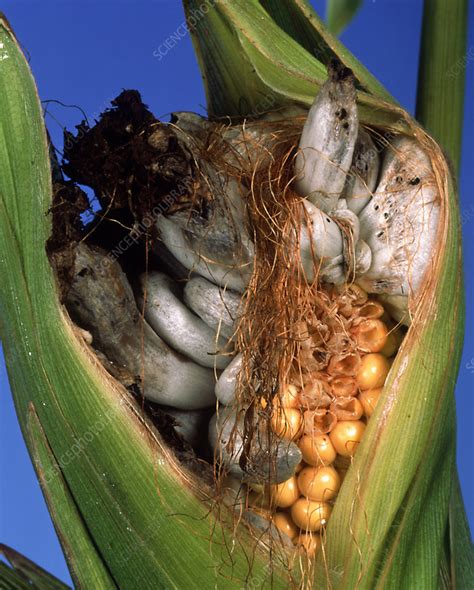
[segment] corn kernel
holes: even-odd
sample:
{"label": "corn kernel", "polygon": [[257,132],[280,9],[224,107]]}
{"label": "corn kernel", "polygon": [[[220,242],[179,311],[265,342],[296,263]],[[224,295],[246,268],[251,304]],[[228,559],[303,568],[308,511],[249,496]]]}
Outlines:
{"label": "corn kernel", "polygon": [[305,531],[317,532],[326,524],[331,514],[332,509],[329,503],[309,500],[302,497],[291,507],[291,516],[296,526]]}
{"label": "corn kernel", "polygon": [[345,457],[349,457],[353,456],[361,440],[366,427],[366,425],[361,421],[356,420],[354,421],[339,421],[331,432],[329,436],[334,447],[337,453]]}
{"label": "corn kernel", "polygon": [[340,397],[335,399],[330,408],[338,420],[359,420],[362,416],[364,412],[361,402],[356,397]]}
{"label": "corn kernel", "polygon": [[298,441],[298,445],[302,453],[304,461],[310,465],[314,466],[327,465],[331,464],[336,459],[336,451],[328,435],[319,435],[315,436],[305,435]]}
{"label": "corn kernel", "polygon": [[298,499],[300,495],[296,477],[294,476],[284,482],[270,486],[270,493],[272,505],[282,508],[289,508]]}
{"label": "corn kernel", "polygon": [[384,388],[380,387],[378,388],[370,389],[362,391],[359,395],[359,400],[364,410],[364,414],[368,417],[372,415],[381,393]]}
{"label": "corn kernel", "polygon": [[319,534],[303,533],[297,537],[294,541],[295,546],[305,555],[310,558],[314,557],[319,550],[321,546],[321,538]]}
{"label": "corn kernel", "polygon": [[338,493],[340,486],[340,478],[336,470],[333,467],[328,466],[324,467],[307,467],[301,471],[297,478],[298,486],[302,494],[308,499],[322,502],[332,500]]}
{"label": "corn kernel", "polygon": [[285,512],[277,512],[273,517],[272,521],[275,526],[283,533],[287,535],[292,539],[295,539],[299,534],[298,528],[290,516],[290,515]]}
{"label": "corn kernel", "polygon": [[286,440],[293,440],[299,437],[303,432],[303,417],[299,409],[279,407],[281,408],[275,408],[271,420],[271,426],[276,435]]}
{"label": "corn kernel", "polygon": [[289,384],[278,393],[274,398],[274,402],[277,407],[282,406],[286,408],[299,408],[299,391],[297,387],[293,384]]}
{"label": "corn kernel", "polygon": [[364,351],[375,353],[381,351],[387,343],[388,330],[384,322],[378,319],[370,319],[362,322],[355,328],[354,335],[358,348]]}
{"label": "corn kernel", "polygon": [[390,364],[386,357],[379,353],[371,353],[363,356],[357,375],[357,381],[361,390],[371,389],[375,388],[382,387],[388,374],[390,368]]}

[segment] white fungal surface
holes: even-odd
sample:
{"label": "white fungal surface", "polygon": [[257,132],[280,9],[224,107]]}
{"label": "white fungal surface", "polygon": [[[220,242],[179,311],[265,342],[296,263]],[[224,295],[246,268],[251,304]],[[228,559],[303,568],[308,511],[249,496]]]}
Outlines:
{"label": "white fungal surface", "polygon": [[439,218],[440,201],[433,171],[429,159],[416,142],[408,138],[402,137],[395,139],[384,159],[380,181],[372,199],[360,215],[361,232],[372,252],[372,262],[370,268],[361,278],[360,283],[368,292],[406,296],[415,295],[418,291],[424,276],[432,261],[432,254]]}
{"label": "white fungal surface", "polygon": [[242,196],[245,191],[234,179],[224,179],[207,167],[209,171],[208,183],[212,191],[212,200],[200,210],[194,208],[190,211],[179,212],[169,216],[160,215],[157,219],[156,226],[162,241],[179,262],[191,272],[198,274],[220,286],[240,292],[244,291],[252,272],[254,252],[254,246],[246,230],[246,215],[244,202]]}
{"label": "white fungal surface", "polygon": [[319,92],[310,110],[300,138],[299,148],[295,161],[295,188],[300,195],[307,198],[322,211],[328,213],[334,209],[346,183],[346,178],[352,163],[354,150],[358,132],[358,118],[353,74],[344,67],[330,70],[328,79]]}
{"label": "white fungal surface", "polygon": [[[309,112],[301,137],[298,154],[295,161],[295,188],[305,200],[305,206],[310,218],[309,230],[303,228],[301,234],[301,256],[306,278],[312,280],[316,274],[324,282],[338,285],[355,279],[367,292],[383,296],[396,318],[408,324],[408,298],[416,296],[432,262],[432,254],[438,226],[440,201],[432,167],[429,158],[416,141],[405,136],[396,136],[388,147],[377,146],[368,131],[358,126],[355,109],[355,95],[350,93],[350,78],[342,80],[333,75],[322,88]],[[346,126],[341,130],[339,116],[344,107]]]}
{"label": "white fungal surface", "polygon": [[158,335],[170,346],[202,366],[212,368],[223,369],[229,364],[231,357],[225,354],[226,340],[218,336],[215,330],[209,327],[203,320],[188,309],[181,299],[179,289],[176,283],[163,273],[153,272],[141,277],[142,290],[146,295],[143,306],[145,318]]}
{"label": "white fungal surface", "polygon": [[234,325],[239,315],[239,309],[241,305],[241,294],[228,289],[224,289],[201,277],[194,277],[187,281],[183,291],[183,297],[184,303],[210,327],[216,331],[221,336],[225,338],[230,338],[233,336],[235,329]]}
{"label": "white fungal surface", "polygon": [[215,391],[216,397],[220,403],[226,406],[229,406],[234,404],[236,400],[236,393],[237,385],[242,366],[242,356],[239,352],[222,373],[217,381]]}
{"label": "white fungal surface", "polygon": [[380,161],[380,154],[369,133],[360,127],[359,128],[354,150],[352,164],[349,171],[342,196],[346,199],[347,207],[356,214],[360,213],[370,200],[376,185],[379,173]]}

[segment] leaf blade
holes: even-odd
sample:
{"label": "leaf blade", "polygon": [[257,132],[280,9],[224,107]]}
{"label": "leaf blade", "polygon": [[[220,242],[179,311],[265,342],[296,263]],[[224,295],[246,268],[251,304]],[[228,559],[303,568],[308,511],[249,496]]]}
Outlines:
{"label": "leaf blade", "polygon": [[465,72],[468,61],[473,58],[466,55],[467,41],[467,23],[468,1],[464,0],[448,3],[441,0],[425,0],[424,7],[416,108],[416,117],[445,149],[459,172],[460,163],[464,105]]}
{"label": "leaf blade", "polygon": [[100,557],[95,550],[93,541],[62,476],[60,466],[54,456],[34,406],[31,403],[28,415],[27,428],[33,460],[40,484],[55,525],[56,531],[64,551],[68,558],[68,563],[76,588],[116,589],[116,586]]}
{"label": "leaf blade", "polygon": [[260,2],[282,30],[283,30],[304,47],[323,64],[327,65],[331,59],[336,58],[353,71],[360,89],[366,93],[371,94],[388,103],[397,104],[397,102],[385,88],[355,56],[328,30],[311,5],[308,0],[288,0],[284,3],[277,0],[260,0]]}
{"label": "leaf blade", "polygon": [[28,588],[36,590],[71,590],[68,586],[51,574],[12,548],[6,545],[0,544],[0,554],[4,556],[12,566],[10,567],[3,563],[0,563],[0,587],[2,582],[7,582],[11,585],[4,587],[10,590]]}

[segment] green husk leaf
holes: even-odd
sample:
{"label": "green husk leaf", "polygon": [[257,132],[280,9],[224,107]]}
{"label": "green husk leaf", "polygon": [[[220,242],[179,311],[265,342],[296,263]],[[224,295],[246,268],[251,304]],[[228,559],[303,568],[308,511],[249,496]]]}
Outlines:
{"label": "green husk leaf", "polygon": [[61,467],[56,460],[44,432],[33,404],[30,404],[27,422],[27,429],[31,453],[38,477],[50,512],[53,516],[53,521],[70,569],[76,588],[112,589],[116,586],[100,556],[95,549],[93,540],[90,535],[64,479],[61,473]]}
{"label": "green husk leaf", "polygon": [[[407,130],[406,121],[397,108],[394,100],[338,41],[331,37],[309,6],[302,0],[290,0],[284,13],[282,7],[272,1],[244,0],[210,2],[206,13],[199,13],[199,7],[203,4],[196,0],[183,0],[206,91],[208,113],[211,118],[228,117],[239,119],[258,115],[264,110],[271,110],[297,103],[309,106],[326,78],[326,66],[330,59],[336,57],[353,70],[361,87],[358,95],[360,118],[363,123],[379,125],[395,131]],[[300,45],[299,38],[293,38],[282,26],[295,15],[295,23],[309,21],[303,35],[310,35],[321,49],[317,59]]]}
{"label": "green husk leaf", "polygon": [[[420,57],[416,116],[444,148],[458,174],[460,170],[464,107],[464,96],[466,68],[469,59],[466,54],[467,44],[467,20],[468,2],[464,0],[449,4],[436,0],[424,3],[422,35]],[[449,565],[454,587],[465,588],[474,587],[474,550],[471,543],[471,537],[463,503],[458,479],[456,475],[451,492],[448,529],[446,535],[446,541]]]}
{"label": "green husk leaf", "polygon": [[6,558],[12,567],[0,561],[0,588],[4,588],[10,590],[22,589],[43,590],[70,590],[69,586],[65,584],[36,564],[10,547],[0,544],[0,554]]}
{"label": "green husk leaf", "polygon": [[458,172],[460,167],[464,103],[465,72],[469,57],[466,54],[467,44],[468,0],[461,0],[454,2],[446,2],[442,0],[433,0],[429,2],[425,0],[424,6],[417,99],[416,117],[445,149]]}
{"label": "green husk leaf", "polygon": [[[239,535],[239,540],[233,547],[229,533],[222,533],[204,493],[191,483],[183,486],[183,477],[191,478],[166,451],[157,432],[147,423],[127,392],[109,376],[78,335],[59,302],[55,281],[45,250],[45,243],[50,234],[51,176],[46,138],[40,103],[28,65],[6,21],[0,20],[0,37],[3,58],[0,63],[0,195],[0,267],[3,284],[0,296],[1,333],[10,382],[21,427],[35,459],[39,477],[46,481],[42,468],[59,465],[58,480],[45,487],[46,498],[55,506],[51,513],[58,530],[72,535],[73,553],[66,552],[73,574],[84,566],[88,575],[97,577],[99,588],[133,588],[138,580],[141,588],[238,587],[245,585],[252,562],[251,575],[263,583],[271,576],[275,587],[287,587],[287,578],[275,560],[270,569],[244,527]],[[73,500],[77,514],[70,509]]]}
{"label": "green husk leaf", "polygon": [[0,562],[0,588],[3,590],[31,590],[31,585],[17,572],[2,562]]}
{"label": "green husk leaf", "polygon": [[330,32],[335,35],[339,35],[348,25],[354,17],[362,5],[362,0],[327,0],[326,15],[327,27]]}
{"label": "green husk leaf", "polygon": [[308,0],[289,0],[282,2],[275,0],[260,0],[260,2],[282,30],[288,34],[326,66],[331,59],[336,58],[353,71],[358,84],[362,90],[392,104],[398,103],[384,87],[370,72],[327,28],[315,11]]}
{"label": "green husk leaf", "polygon": [[454,588],[470,588],[474,587],[474,548],[472,544],[471,535],[464,505],[458,476],[456,475],[453,484],[449,509],[449,518],[447,536],[447,540],[449,560],[449,565],[452,583]]}
{"label": "green husk leaf", "polygon": [[308,0],[292,0],[282,3],[277,0],[260,0],[270,15],[274,18],[278,25],[325,65],[332,59],[336,58],[352,70],[361,89],[385,101],[397,104],[396,101],[384,87],[370,72],[336,37],[331,34],[312,7]]}

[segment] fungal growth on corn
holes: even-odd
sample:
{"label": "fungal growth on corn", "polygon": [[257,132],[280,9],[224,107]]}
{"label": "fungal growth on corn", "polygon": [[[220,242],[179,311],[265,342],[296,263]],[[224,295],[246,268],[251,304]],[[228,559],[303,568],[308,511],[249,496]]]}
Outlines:
{"label": "fungal growth on corn", "polygon": [[[94,127],[80,126],[78,136],[67,135],[64,170],[72,180],[56,184],[56,234],[68,234],[68,247],[51,242],[48,247],[59,277],[68,276],[68,288],[61,288],[67,308],[76,325],[92,334],[92,345],[107,369],[137,398],[148,418],[195,476],[204,478],[203,488],[216,505],[250,527],[259,543],[278,544],[290,563],[310,563],[325,546],[324,531],[371,419],[377,421],[377,406],[430,267],[440,208],[436,184],[429,157],[415,139],[360,125],[352,72],[335,62],[310,111],[298,105],[241,122],[212,121],[191,113],[175,113],[170,123],[157,122],[134,91],[123,92]],[[84,228],[76,222],[81,200],[75,183],[91,186],[101,207]]]}

